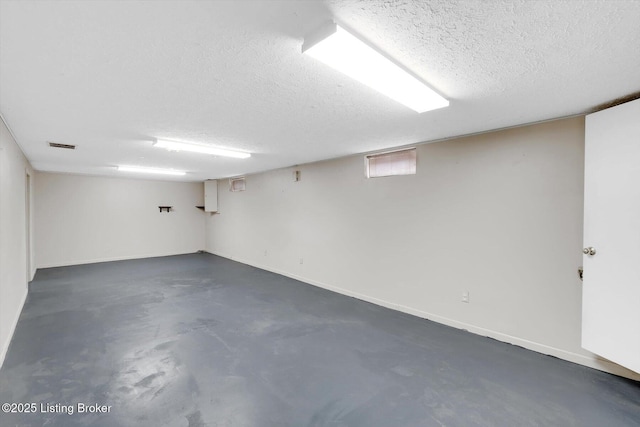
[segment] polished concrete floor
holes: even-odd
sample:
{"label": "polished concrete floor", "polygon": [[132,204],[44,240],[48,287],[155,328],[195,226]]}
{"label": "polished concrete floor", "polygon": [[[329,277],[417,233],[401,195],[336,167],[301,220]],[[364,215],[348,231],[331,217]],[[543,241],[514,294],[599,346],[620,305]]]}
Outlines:
{"label": "polished concrete floor", "polygon": [[[640,426],[640,384],[614,376],[346,297],[206,253],[179,256],[38,270],[0,376],[0,402],[36,403],[35,413],[0,414],[0,427],[80,426],[187,426],[191,427],[236,426],[333,426],[390,427],[419,426],[599,426]],[[78,413],[78,404],[103,405],[104,413]]]}

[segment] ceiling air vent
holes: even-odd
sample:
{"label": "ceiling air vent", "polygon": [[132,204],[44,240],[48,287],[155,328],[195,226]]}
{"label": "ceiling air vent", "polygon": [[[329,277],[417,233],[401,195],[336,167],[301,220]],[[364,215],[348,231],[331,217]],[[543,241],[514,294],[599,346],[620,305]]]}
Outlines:
{"label": "ceiling air vent", "polygon": [[72,150],[76,148],[76,146],[74,145],[65,144],[50,142],[48,142],[49,146],[53,148],[72,149]]}

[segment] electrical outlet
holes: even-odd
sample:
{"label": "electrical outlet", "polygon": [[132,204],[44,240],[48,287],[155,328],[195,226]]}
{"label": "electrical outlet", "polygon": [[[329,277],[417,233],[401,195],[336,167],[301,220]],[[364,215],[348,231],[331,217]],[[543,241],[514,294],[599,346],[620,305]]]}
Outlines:
{"label": "electrical outlet", "polygon": [[268,254],[268,252],[265,248],[264,252],[264,256],[267,256]]}
{"label": "electrical outlet", "polygon": [[303,258],[300,258],[299,261],[300,264],[303,264]]}
{"label": "electrical outlet", "polygon": [[469,303],[469,291],[463,291],[462,296],[462,302],[465,303]]}

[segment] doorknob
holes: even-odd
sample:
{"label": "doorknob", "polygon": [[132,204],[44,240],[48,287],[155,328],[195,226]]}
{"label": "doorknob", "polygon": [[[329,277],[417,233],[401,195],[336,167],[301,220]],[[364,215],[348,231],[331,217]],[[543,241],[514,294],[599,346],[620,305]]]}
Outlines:
{"label": "doorknob", "polygon": [[591,247],[588,247],[583,249],[583,253],[587,255],[595,255],[596,253],[596,252],[595,248]]}

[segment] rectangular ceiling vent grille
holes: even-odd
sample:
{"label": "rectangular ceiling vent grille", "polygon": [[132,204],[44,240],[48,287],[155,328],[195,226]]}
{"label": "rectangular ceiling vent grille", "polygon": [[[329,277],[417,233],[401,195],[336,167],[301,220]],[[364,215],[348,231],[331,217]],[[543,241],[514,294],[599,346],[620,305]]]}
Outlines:
{"label": "rectangular ceiling vent grille", "polygon": [[72,149],[72,150],[76,148],[76,146],[75,145],[56,143],[52,142],[48,142],[49,146],[53,148]]}

